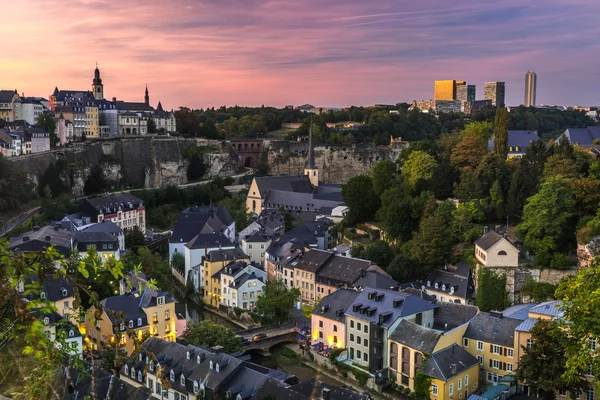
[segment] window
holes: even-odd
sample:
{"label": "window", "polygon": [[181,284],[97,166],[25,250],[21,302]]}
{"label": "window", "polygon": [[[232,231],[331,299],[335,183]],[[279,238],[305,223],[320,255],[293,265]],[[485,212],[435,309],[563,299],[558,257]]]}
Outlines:
{"label": "window", "polygon": [[559,390],[559,394],[561,397],[565,397],[567,395],[567,391],[565,390]]}
{"label": "window", "polygon": [[323,326],[323,322],[321,319],[319,322],[319,327],[322,328]]}
{"label": "window", "polygon": [[198,393],[199,390],[198,386],[198,382],[194,381],[193,387],[194,393]]}
{"label": "window", "polygon": [[533,340],[531,339],[527,339],[526,342],[526,347],[532,346],[531,345],[533,342]]}
{"label": "window", "polygon": [[365,347],[368,347],[368,339],[364,339],[363,344]]}
{"label": "window", "polygon": [[337,343],[338,341],[337,337],[338,336],[334,335],[333,340],[334,343]]}
{"label": "window", "polygon": [[460,390],[462,389],[462,379],[458,379],[457,385],[457,389]]}
{"label": "window", "polygon": [[463,338],[463,345],[464,347],[468,347],[469,342],[468,338]]}
{"label": "window", "polygon": [[45,317],[44,320],[44,324],[46,325],[50,324],[48,323],[50,322],[48,317]]}
{"label": "window", "polygon": [[449,386],[449,394],[452,395],[453,395],[453,392],[454,386],[455,385],[451,384]]}
{"label": "window", "polygon": [[40,297],[41,299],[45,299],[46,297],[46,296],[45,292],[40,292]]}
{"label": "window", "polygon": [[165,297],[163,296],[161,296],[157,298],[157,305],[164,305],[165,303]]}
{"label": "window", "polygon": [[364,362],[368,362],[368,355],[365,351],[363,354],[363,358]]}
{"label": "window", "polygon": [[492,367],[496,369],[501,369],[501,362],[498,360],[491,360],[492,362]]}
{"label": "window", "polygon": [[74,332],[75,331],[71,330],[69,332],[69,337],[74,337]]}
{"label": "window", "polygon": [[333,331],[335,332],[339,331],[337,329],[337,325],[334,324],[333,327]]}
{"label": "window", "polygon": [[438,386],[436,385],[432,385],[432,394],[434,395],[438,395]]}
{"label": "window", "polygon": [[120,329],[121,331],[125,330],[125,326],[122,322],[120,325]]}
{"label": "window", "polygon": [[354,328],[354,322],[352,319],[350,322],[350,327],[353,328]]}
{"label": "window", "polygon": [[128,324],[129,329],[130,328],[133,328],[133,323],[134,325],[133,320],[130,320]]}
{"label": "window", "polygon": [[484,347],[484,346],[483,342],[479,341],[477,343],[477,350],[482,351],[483,351]]}
{"label": "window", "polygon": [[594,376],[594,374],[593,365],[591,364],[590,363],[587,373],[588,376]]}
{"label": "window", "polygon": [[592,350],[596,350],[597,343],[596,339],[590,339],[589,342],[589,349]]}
{"label": "window", "polygon": [[514,353],[513,349],[508,348],[507,347],[506,352],[507,357],[512,358],[513,358],[514,354]]}
{"label": "window", "polygon": [[125,343],[126,345],[126,335],[121,335],[120,342],[120,343],[124,345]]}
{"label": "window", "polygon": [[357,339],[357,344],[361,345],[362,344],[362,340],[360,336],[357,336],[356,341]]}
{"label": "window", "polygon": [[142,324],[142,318],[138,318],[137,324],[139,325],[137,326],[141,326]]}
{"label": "window", "polygon": [[357,330],[360,331],[361,329],[361,323],[357,323]]}
{"label": "window", "polygon": [[484,360],[483,356],[478,355],[477,358],[478,361],[480,365],[483,365]]}
{"label": "window", "polygon": [[505,366],[505,370],[507,371],[511,371],[512,373],[513,369],[513,365],[510,363],[506,363]]}
{"label": "window", "polygon": [[354,342],[354,335],[352,334],[350,334],[350,342]]}
{"label": "window", "polygon": [[409,385],[409,377],[406,375],[402,375],[401,377],[401,381],[402,385],[407,386]]}
{"label": "window", "polygon": [[319,338],[321,338],[322,340],[323,336],[323,332],[321,331],[319,331]]}
{"label": "window", "polygon": [[496,345],[492,345],[492,353],[495,354],[502,354],[501,351],[501,347]]}
{"label": "window", "polygon": [[586,400],[594,400],[594,389],[590,387],[586,393]]}
{"label": "window", "polygon": [[357,358],[360,359],[361,357],[361,351],[359,350],[357,350],[356,353]]}
{"label": "window", "polygon": [[129,368],[126,364],[124,369],[125,375],[129,375]]}
{"label": "window", "polygon": [[464,378],[464,383],[465,387],[468,387],[469,376],[467,375],[465,375]]}

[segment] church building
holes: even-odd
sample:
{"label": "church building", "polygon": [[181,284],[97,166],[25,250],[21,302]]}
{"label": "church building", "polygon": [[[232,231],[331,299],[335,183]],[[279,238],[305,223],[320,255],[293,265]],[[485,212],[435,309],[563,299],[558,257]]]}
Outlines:
{"label": "church building", "polygon": [[319,184],[319,170],[315,163],[314,145],[311,125],[309,137],[309,147],[307,164],[303,175],[269,176],[254,178],[249,190],[246,203],[248,212],[258,216],[263,210],[277,210],[282,207],[289,212],[299,214],[331,216],[343,217],[347,208],[342,198],[342,189],[340,185],[326,184]]}

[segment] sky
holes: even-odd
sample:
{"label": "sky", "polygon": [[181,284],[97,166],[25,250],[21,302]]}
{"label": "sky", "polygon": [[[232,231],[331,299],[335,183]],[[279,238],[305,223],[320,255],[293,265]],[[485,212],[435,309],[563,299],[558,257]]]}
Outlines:
{"label": "sky", "polygon": [[433,98],[434,79],[454,79],[477,85],[477,99],[483,99],[483,82],[505,81],[508,106],[523,103],[525,72],[533,69],[538,75],[537,104],[600,105],[600,0],[427,0],[417,1],[395,0],[117,0],[0,0],[2,49],[0,57],[0,89],[16,89],[27,96],[49,96],[54,89],[87,90],[91,88],[94,67],[98,61],[104,85],[105,98],[143,102],[145,84],[149,86],[151,105],[161,101],[165,109],[219,107],[223,105],[276,106],[309,104],[334,107],[354,105],[392,104]]}

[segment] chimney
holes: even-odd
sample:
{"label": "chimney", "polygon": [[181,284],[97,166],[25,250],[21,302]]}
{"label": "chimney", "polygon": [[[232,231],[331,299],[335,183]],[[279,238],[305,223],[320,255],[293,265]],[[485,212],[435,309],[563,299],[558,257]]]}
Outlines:
{"label": "chimney", "polygon": [[[451,369],[451,375],[454,376],[455,376],[457,372],[457,368],[456,364],[452,364],[450,365]],[[454,345],[452,348],[452,352],[454,353]]]}
{"label": "chimney", "polygon": [[52,236],[48,235],[46,237],[45,235],[45,240],[49,242],[51,241],[51,237]]}
{"label": "chimney", "polygon": [[40,227],[36,225],[36,226],[33,227],[33,231],[39,231],[40,229]]}
{"label": "chimney", "polygon": [[112,99],[113,103],[116,103],[117,100],[116,97],[113,97]]}
{"label": "chimney", "polygon": [[488,233],[489,232],[489,228],[488,226],[484,226],[484,235]]}
{"label": "chimney", "polygon": [[30,237],[28,236],[23,236],[22,238],[23,242],[29,241],[30,239]]}
{"label": "chimney", "polygon": [[322,399],[325,400],[329,400],[330,398],[330,389],[328,388],[323,388],[322,391]]}

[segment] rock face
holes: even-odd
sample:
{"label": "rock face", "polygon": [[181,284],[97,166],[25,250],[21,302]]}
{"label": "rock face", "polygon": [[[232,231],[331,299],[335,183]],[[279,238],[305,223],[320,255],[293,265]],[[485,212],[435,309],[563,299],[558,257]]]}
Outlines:
{"label": "rock face", "polygon": [[[10,159],[26,172],[31,182],[37,185],[39,178],[52,163],[62,160],[72,168],[72,172],[69,182],[74,194],[82,194],[84,183],[94,165],[101,165],[106,179],[113,186],[129,186],[137,188],[149,188],[187,183],[188,160],[183,156],[185,149],[194,146],[207,146],[207,144],[193,139],[142,136],[138,138],[120,138],[85,142],[66,149],[58,149],[47,153],[33,154]],[[238,160],[235,154],[226,143],[214,142],[201,154],[207,169],[203,179],[232,175],[238,172]]]}
{"label": "rock face", "polygon": [[[105,178],[112,187],[152,188],[187,183],[188,160],[184,155],[186,149],[195,146],[203,146],[202,158],[207,169],[203,179],[235,175],[244,167],[243,160],[229,142],[199,139],[188,139],[173,137],[142,136],[131,138],[117,138],[79,143],[65,149],[57,149],[50,152],[28,155],[10,159],[26,172],[31,182],[36,185],[49,166],[59,160],[63,160],[69,168],[69,176],[64,178],[76,195],[82,194],[85,181],[94,165],[101,165]],[[320,182],[342,184],[348,181],[351,177],[369,173],[372,167],[380,160],[395,160],[406,146],[406,141],[386,146],[361,145],[341,146],[315,146],[315,160],[320,172]],[[261,159],[268,163],[271,175],[292,175],[303,174],[308,150],[308,142],[274,141],[264,141]]]}

